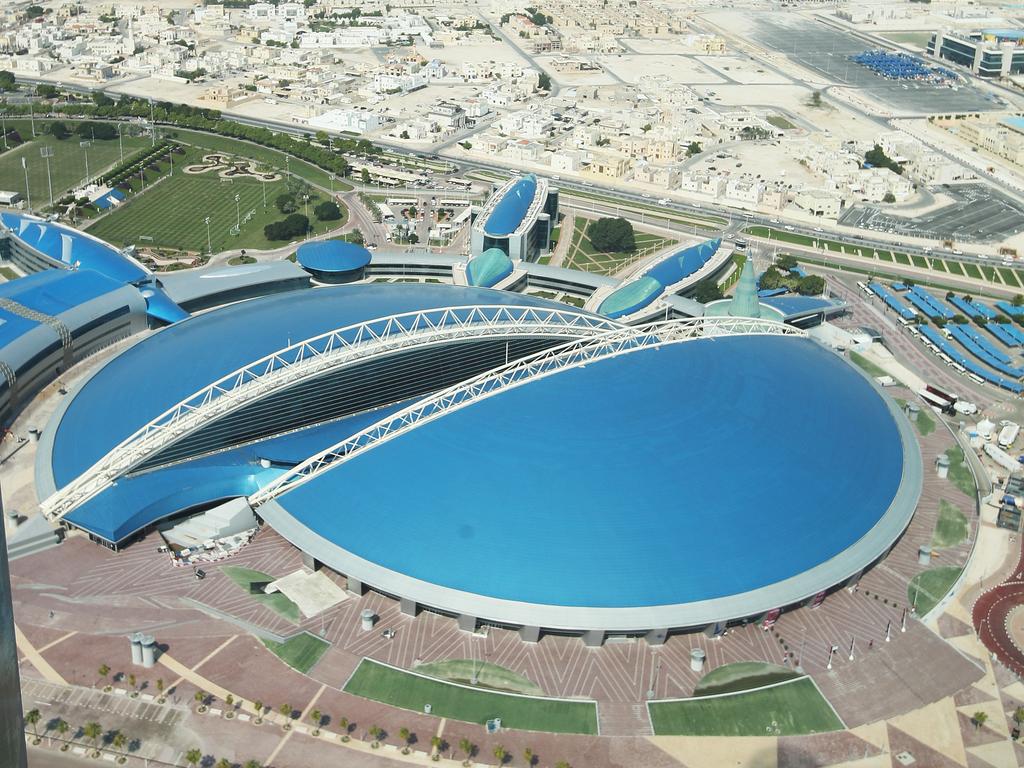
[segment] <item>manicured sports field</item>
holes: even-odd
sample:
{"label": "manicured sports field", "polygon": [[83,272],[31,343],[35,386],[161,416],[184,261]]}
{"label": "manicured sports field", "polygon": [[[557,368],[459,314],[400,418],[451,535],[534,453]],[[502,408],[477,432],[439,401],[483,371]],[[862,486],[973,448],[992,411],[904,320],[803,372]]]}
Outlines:
{"label": "manicured sports field", "polygon": [[843,724],[816,687],[810,678],[802,677],[793,681],[751,691],[680,700],[653,702],[648,704],[655,735],[732,736],[781,735],[809,734],[843,729]]}
{"label": "manicured sports field", "polygon": [[[30,139],[23,144],[0,155],[0,176],[2,189],[26,194],[25,173],[20,160],[25,159],[28,172],[28,183],[33,209],[49,206],[49,186],[47,180],[46,162],[39,151],[44,148],[52,149],[53,155],[49,161],[54,200],[86,179],[86,153],[88,157],[89,176],[95,178],[120,160],[120,149],[117,139],[91,142],[87,148],[81,147],[79,137],[72,136],[60,141],[47,134],[31,139],[31,134],[18,124],[23,139]],[[122,140],[124,155],[126,159],[142,148],[150,146],[149,138],[124,136]]]}
{"label": "manicured sports field", "polygon": [[[186,164],[199,162],[202,155],[191,149],[183,159],[175,159],[174,175],[166,176],[87,228],[89,233],[115,244],[176,248],[194,252],[207,251],[208,241],[214,252],[235,248],[270,249],[286,246],[288,241],[268,241],[262,231],[265,225],[285,217],[273,204],[277,196],[289,190],[285,179],[271,182],[261,182],[251,178],[223,180],[214,172],[187,174],[181,170]],[[342,225],[345,221],[318,222],[313,214],[313,206],[327,196],[309,201],[306,211],[314,230],[310,234],[319,234]],[[232,234],[232,230],[240,220],[241,226],[237,235]],[[208,239],[205,217],[210,218]],[[235,195],[240,198],[236,211]]]}
{"label": "manicured sports field", "polygon": [[430,704],[433,715],[482,724],[492,718],[501,718],[503,728],[564,733],[597,734],[597,706],[593,701],[568,701],[490,692],[430,679],[364,659],[344,688],[346,692],[408,710],[423,712],[425,704]]}

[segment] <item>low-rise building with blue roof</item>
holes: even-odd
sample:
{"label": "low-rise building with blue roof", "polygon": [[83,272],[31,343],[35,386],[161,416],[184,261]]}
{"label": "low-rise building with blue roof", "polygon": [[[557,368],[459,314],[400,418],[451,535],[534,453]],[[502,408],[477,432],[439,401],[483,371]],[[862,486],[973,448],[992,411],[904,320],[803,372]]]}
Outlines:
{"label": "low-rise building with blue roof", "polygon": [[121,284],[135,286],[145,298],[149,316],[158,323],[171,323],[185,318],[188,314],[166,296],[157,277],[126,253],[95,237],[71,227],[27,214],[5,211],[0,214],[0,257],[11,261],[23,271],[29,273],[52,269],[87,271],[96,272]]}
{"label": "low-rise building with blue roof", "polygon": [[494,191],[481,210],[475,212],[471,233],[471,255],[478,256],[493,248],[501,250],[513,261],[535,261],[550,248],[551,232],[558,220],[558,190],[550,186],[547,181],[532,174],[510,179]]}
{"label": "low-rise building with blue roof", "polygon": [[371,251],[359,244],[338,240],[305,242],[297,248],[296,257],[297,263],[318,281],[328,283],[344,283],[362,279],[366,267],[371,261]]}
{"label": "low-rise building with blue roof", "polygon": [[114,342],[146,329],[148,306],[138,290],[96,272],[87,270],[48,270],[0,284],[0,373],[4,377],[0,395],[0,420],[5,421],[34,394],[83,358]]}

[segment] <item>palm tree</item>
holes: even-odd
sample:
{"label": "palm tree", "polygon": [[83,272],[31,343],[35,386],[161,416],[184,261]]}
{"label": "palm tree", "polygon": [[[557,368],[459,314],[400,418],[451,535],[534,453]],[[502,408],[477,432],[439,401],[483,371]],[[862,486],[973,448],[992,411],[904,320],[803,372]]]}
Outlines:
{"label": "palm tree", "polygon": [[25,722],[32,726],[32,729],[34,737],[33,744],[39,744],[40,740],[38,736],[37,725],[41,717],[41,715],[38,709],[33,709],[25,714],[24,718]]}
{"label": "palm tree", "polygon": [[567,761],[563,760],[562,760],[557,763],[556,764],[555,768],[571,768],[571,766]]}
{"label": "palm tree", "polygon": [[199,690],[194,694],[194,698],[198,705],[198,711],[201,713],[206,711],[206,706],[205,702],[206,698],[206,694],[203,690]]}
{"label": "palm tree", "polygon": [[[114,735],[112,739],[112,743],[116,751],[120,751],[123,750],[128,741],[126,736],[122,732],[118,731]],[[121,754],[118,759],[118,763],[124,763],[126,760],[126,754]]]}
{"label": "palm tree", "polygon": [[83,735],[88,739],[93,742],[95,753],[98,757],[99,751],[97,741],[103,732],[102,726],[97,722],[89,722],[83,728]]}
{"label": "palm tree", "polygon": [[244,764],[244,768],[261,768],[260,763],[254,759],[250,759]]}
{"label": "palm tree", "polygon": [[192,748],[186,752],[184,757],[186,761],[192,768],[196,768],[197,764],[202,760],[203,754],[198,748]]}
{"label": "palm tree", "polygon": [[320,710],[314,708],[309,715],[310,720],[314,727],[313,734],[315,736],[319,735],[323,716]]}
{"label": "palm tree", "polygon": [[105,679],[109,675],[110,671],[110,666],[103,664],[99,667],[98,672],[101,680]]}
{"label": "palm tree", "polygon": [[439,736],[435,734],[430,740],[430,745],[434,754],[440,753],[442,744],[443,744],[443,739]]}
{"label": "palm tree", "polygon": [[338,719],[338,725],[341,731],[341,740],[347,742],[349,739],[350,723],[346,717],[343,716]]}
{"label": "palm tree", "polygon": [[972,721],[977,729],[984,725],[988,718],[988,715],[983,711],[976,711],[972,717]]}
{"label": "palm tree", "polygon": [[136,676],[132,673],[128,673],[128,681],[134,695],[137,681]]}
{"label": "palm tree", "polygon": [[532,768],[536,760],[536,756],[532,749],[528,747],[524,749],[523,758],[528,768]]}
{"label": "palm tree", "polygon": [[222,757],[216,764],[215,768],[232,768],[232,763],[226,758]]}
{"label": "palm tree", "polygon": [[469,765],[472,758],[476,750],[476,745],[471,742],[468,738],[462,738],[459,743],[459,748],[466,756],[463,762],[464,765]]}
{"label": "palm tree", "polygon": [[255,723],[258,724],[262,722],[262,716],[264,708],[263,702],[259,700],[255,700],[253,704],[255,711]]}
{"label": "palm tree", "polygon": [[372,725],[368,731],[372,740],[371,747],[376,748],[380,747],[379,741],[383,733],[383,729],[376,725]]}
{"label": "palm tree", "polygon": [[413,735],[408,728],[402,727],[399,731],[399,736],[404,745],[403,750],[404,755],[409,753],[410,740]]}
{"label": "palm tree", "polygon": [[56,723],[55,728],[63,741],[65,741],[61,747],[61,751],[66,751],[70,747],[66,742],[66,733],[70,730],[70,726],[64,719],[58,719]]}
{"label": "palm tree", "polygon": [[158,678],[155,682],[155,685],[158,692],[158,700],[162,702],[164,699],[163,695],[164,687],[164,682],[162,678]]}
{"label": "palm tree", "polygon": [[494,757],[499,761],[499,765],[504,765],[506,761],[509,754],[505,747],[499,744],[494,747],[493,751]]}
{"label": "palm tree", "polygon": [[1024,706],[1020,707],[1017,707],[1013,715],[1014,721],[1019,725],[1024,722]]}
{"label": "palm tree", "polygon": [[293,711],[291,705],[286,703],[280,706],[279,711],[285,719],[284,729],[287,730],[291,728],[290,719]]}

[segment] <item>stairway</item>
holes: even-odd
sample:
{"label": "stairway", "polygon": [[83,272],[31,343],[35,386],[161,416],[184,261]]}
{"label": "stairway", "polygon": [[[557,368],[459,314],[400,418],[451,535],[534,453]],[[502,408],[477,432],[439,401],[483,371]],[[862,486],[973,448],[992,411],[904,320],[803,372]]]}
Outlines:
{"label": "stairway", "polygon": [[605,736],[648,736],[653,735],[653,730],[645,703],[620,703],[598,702],[598,715],[600,735]]}

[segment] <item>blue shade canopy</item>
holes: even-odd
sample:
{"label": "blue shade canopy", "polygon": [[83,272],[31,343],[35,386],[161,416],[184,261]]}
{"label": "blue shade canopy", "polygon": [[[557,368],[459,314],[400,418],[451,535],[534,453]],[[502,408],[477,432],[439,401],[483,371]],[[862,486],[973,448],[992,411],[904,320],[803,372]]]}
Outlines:
{"label": "blue shade canopy", "polygon": [[469,261],[466,267],[466,275],[469,285],[480,287],[492,287],[510,275],[513,270],[513,264],[509,257],[501,250],[497,248],[491,248]]}
{"label": "blue shade canopy", "polygon": [[331,240],[305,243],[299,246],[296,255],[298,263],[305,269],[320,272],[348,272],[363,268],[371,261],[371,252],[361,245],[344,241]]}

